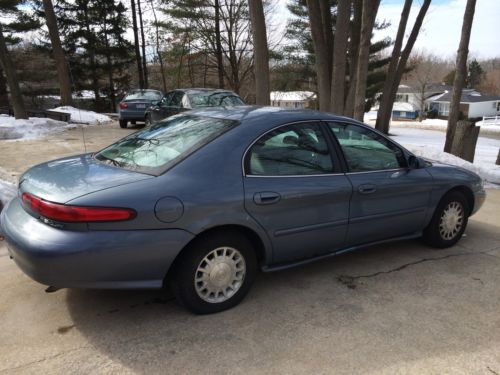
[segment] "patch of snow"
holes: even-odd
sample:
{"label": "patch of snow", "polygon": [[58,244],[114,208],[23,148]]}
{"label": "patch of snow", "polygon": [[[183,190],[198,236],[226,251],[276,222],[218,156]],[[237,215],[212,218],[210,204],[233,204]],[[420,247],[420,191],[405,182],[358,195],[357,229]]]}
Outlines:
{"label": "patch of snow", "polygon": [[71,122],[75,123],[79,123],[93,125],[105,123],[112,121],[110,117],[103,114],[100,114],[92,111],[84,110],[76,108],[69,106],[62,106],[49,110],[54,111],[68,113],[71,115]]}
{"label": "patch of snow", "polygon": [[16,120],[14,117],[5,115],[0,115],[0,139],[30,140],[39,138],[50,132],[51,133],[60,132],[66,129],[75,127],[75,125],[64,122],[46,118],[31,117],[28,119],[22,119]]}
{"label": "patch of snow", "polygon": [[270,94],[270,98],[273,102],[275,100],[284,101],[303,101],[317,98],[316,97],[316,93],[309,91],[272,91]]}

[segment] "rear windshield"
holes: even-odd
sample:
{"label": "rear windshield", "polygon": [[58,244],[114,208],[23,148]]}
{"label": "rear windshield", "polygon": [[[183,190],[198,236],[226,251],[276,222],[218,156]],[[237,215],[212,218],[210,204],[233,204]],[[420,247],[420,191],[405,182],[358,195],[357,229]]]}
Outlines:
{"label": "rear windshield", "polygon": [[157,91],[135,91],[128,93],[123,100],[133,100],[137,99],[156,100],[161,100],[162,96],[161,92]]}
{"label": "rear windshield", "polygon": [[95,154],[95,159],[114,166],[148,174],[159,175],[189,155],[203,146],[239,124],[238,121],[188,115],[177,115],[138,131]]}
{"label": "rear windshield", "polygon": [[238,96],[233,93],[229,92],[220,92],[222,93],[202,94],[204,93],[196,94],[188,94],[192,107],[202,107],[225,106],[235,106],[244,105],[244,103]]}

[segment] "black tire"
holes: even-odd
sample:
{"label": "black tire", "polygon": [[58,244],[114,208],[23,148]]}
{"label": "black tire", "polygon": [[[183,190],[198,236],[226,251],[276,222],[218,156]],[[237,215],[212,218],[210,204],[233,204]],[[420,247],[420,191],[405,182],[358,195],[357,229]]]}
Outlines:
{"label": "black tire", "polygon": [[125,120],[119,120],[120,129],[121,128],[126,128],[127,126],[127,121]]}
{"label": "black tire", "polygon": [[[172,289],[177,299],[182,305],[195,314],[211,314],[229,309],[240,303],[248,292],[255,278],[257,267],[257,262],[255,252],[251,243],[246,237],[236,232],[231,232],[225,233],[221,232],[206,236],[194,241],[188,248],[186,248],[179,259],[176,263],[172,279]],[[202,267],[204,259],[219,248],[230,248],[237,251],[243,258],[245,269],[242,281],[232,296],[225,300],[220,302],[210,302],[201,297],[197,290],[196,283],[200,289],[203,281],[195,282],[195,277],[203,274],[198,271],[198,267]],[[206,295],[205,298],[217,298],[218,294],[213,296]],[[219,298],[226,298],[224,295]]]}
{"label": "black tire", "polygon": [[[423,236],[423,240],[429,245],[438,248],[446,248],[455,245],[462,236],[466,228],[470,211],[470,209],[466,198],[460,191],[453,191],[446,194],[441,200],[438,205],[428,226],[424,229]],[[457,207],[461,207],[462,216],[460,224],[456,224],[455,229],[446,231],[444,214],[446,210],[455,208]],[[440,228],[442,224],[444,228]]]}
{"label": "black tire", "polygon": [[145,125],[146,127],[152,124],[151,122],[151,118],[148,114],[145,118]]}

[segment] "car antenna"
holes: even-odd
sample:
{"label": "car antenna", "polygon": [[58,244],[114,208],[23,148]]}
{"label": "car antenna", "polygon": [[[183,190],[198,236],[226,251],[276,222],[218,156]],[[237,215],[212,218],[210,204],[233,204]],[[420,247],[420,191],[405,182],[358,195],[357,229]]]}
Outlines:
{"label": "car antenna", "polygon": [[[80,126],[82,134],[82,140],[84,148],[84,152],[87,153],[86,141],[85,139],[84,128],[83,124],[80,124]],[[76,92],[76,89],[72,72],[69,62],[67,62],[68,68],[70,75],[71,83],[73,88]],[[76,104],[76,108],[78,109],[79,116],[81,122],[81,112],[80,105],[76,103],[74,103],[73,102],[74,106]],[[73,89],[71,95],[73,96]]]}

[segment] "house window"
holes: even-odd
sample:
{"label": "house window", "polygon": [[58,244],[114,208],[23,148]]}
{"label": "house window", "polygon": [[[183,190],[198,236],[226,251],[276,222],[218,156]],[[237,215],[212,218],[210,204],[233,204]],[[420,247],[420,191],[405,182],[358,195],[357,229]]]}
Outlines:
{"label": "house window", "polygon": [[438,111],[439,115],[444,116],[448,116],[449,114],[449,103],[439,103],[439,109]]}
{"label": "house window", "polygon": [[399,102],[408,102],[408,94],[397,94],[396,97],[396,101]]}

